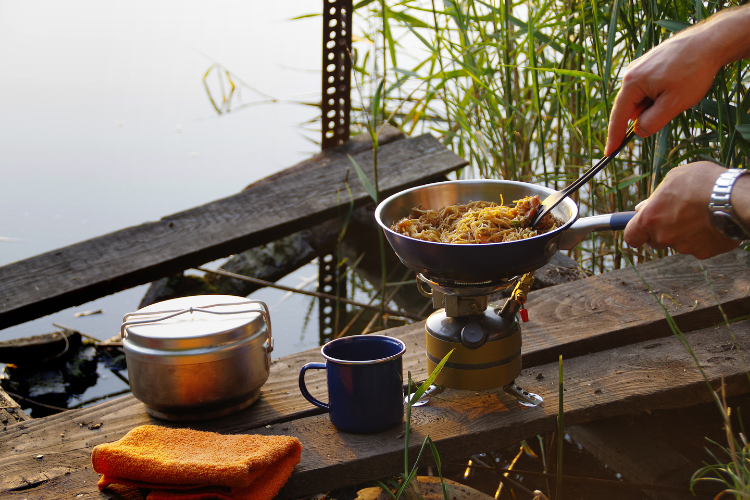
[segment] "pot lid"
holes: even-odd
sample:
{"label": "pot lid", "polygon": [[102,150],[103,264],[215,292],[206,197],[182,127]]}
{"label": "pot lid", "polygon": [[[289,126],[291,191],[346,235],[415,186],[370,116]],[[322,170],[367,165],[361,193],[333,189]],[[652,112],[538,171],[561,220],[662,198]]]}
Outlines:
{"label": "pot lid", "polygon": [[248,339],[265,331],[264,326],[268,326],[268,335],[270,339],[270,317],[266,303],[241,297],[226,295],[199,295],[168,300],[152,304],[140,309],[136,312],[125,315],[121,331],[124,344],[130,343],[154,349],[175,350],[213,348],[226,344]]}

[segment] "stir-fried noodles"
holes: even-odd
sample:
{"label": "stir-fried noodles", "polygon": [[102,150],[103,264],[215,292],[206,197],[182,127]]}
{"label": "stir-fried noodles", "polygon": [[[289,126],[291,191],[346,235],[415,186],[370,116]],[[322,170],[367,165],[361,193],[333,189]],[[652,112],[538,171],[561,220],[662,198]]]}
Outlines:
{"label": "stir-fried noodles", "polygon": [[475,244],[513,241],[532,237],[552,230],[562,225],[562,221],[550,214],[545,215],[535,228],[530,228],[531,221],[541,205],[538,196],[528,197],[515,201],[515,206],[502,206],[493,202],[479,201],[472,201],[467,204],[458,204],[445,207],[439,210],[422,210],[420,206],[413,208],[409,216],[393,224],[391,230],[412,238],[435,242],[461,244]]}

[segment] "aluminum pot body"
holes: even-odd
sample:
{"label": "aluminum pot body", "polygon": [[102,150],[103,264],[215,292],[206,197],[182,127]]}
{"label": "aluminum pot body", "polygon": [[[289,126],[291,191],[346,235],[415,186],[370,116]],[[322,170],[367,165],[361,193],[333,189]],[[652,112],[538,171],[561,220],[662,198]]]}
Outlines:
{"label": "aluminum pot body", "polygon": [[486,201],[507,204],[524,197],[538,195],[541,201],[556,191],[545,187],[521,182],[498,180],[457,180],[437,183],[414,188],[397,193],[386,199],[376,207],[375,216],[396,254],[406,266],[429,277],[471,283],[476,283],[513,278],[542,267],[551,260],[557,250],[572,248],[589,232],[599,230],[622,229],[635,212],[628,212],[578,219],[579,211],[577,204],[570,198],[565,198],[551,213],[564,222],[557,229],[538,236],[516,241],[500,243],[458,245],[417,240],[395,232],[389,228],[393,223],[409,215],[413,206],[425,209],[440,209],[446,206],[473,201]]}
{"label": "aluminum pot body", "polygon": [[203,420],[231,414],[248,406],[257,400],[262,386],[269,377],[272,346],[269,317],[265,304],[239,297],[214,295],[174,299],[154,304],[125,317],[122,330],[130,384],[133,396],[145,404],[148,413],[158,418],[169,420]]}

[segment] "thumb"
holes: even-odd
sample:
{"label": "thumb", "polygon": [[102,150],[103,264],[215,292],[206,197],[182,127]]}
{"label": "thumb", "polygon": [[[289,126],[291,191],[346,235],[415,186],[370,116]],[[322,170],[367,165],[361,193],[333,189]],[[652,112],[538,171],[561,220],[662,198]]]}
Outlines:
{"label": "thumb", "polygon": [[640,211],[638,211],[634,217],[629,221],[623,233],[624,239],[627,244],[634,248],[640,247],[649,240],[649,234],[641,227],[639,219]]}
{"label": "thumb", "polygon": [[642,138],[648,137],[656,133],[666,126],[674,117],[678,115],[680,111],[673,111],[667,103],[667,99],[662,96],[655,101],[640,114],[635,123],[635,131],[638,136]]}

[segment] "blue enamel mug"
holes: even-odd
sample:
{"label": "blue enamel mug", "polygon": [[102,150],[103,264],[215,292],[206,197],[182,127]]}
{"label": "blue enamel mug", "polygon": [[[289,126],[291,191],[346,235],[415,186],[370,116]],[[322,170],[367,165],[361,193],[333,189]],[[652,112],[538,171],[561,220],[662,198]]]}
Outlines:
{"label": "blue enamel mug", "polygon": [[[309,363],[300,368],[299,385],[303,396],[314,405],[328,410],[331,421],[336,428],[342,431],[356,433],[375,433],[395,426],[403,422],[404,406],[402,359],[406,346],[400,339],[379,335],[360,335],[336,339],[324,345],[321,349],[322,356],[326,359],[326,363]],[[305,385],[305,372],[311,369],[325,369],[327,374],[328,404],[322,402],[311,396]]]}

